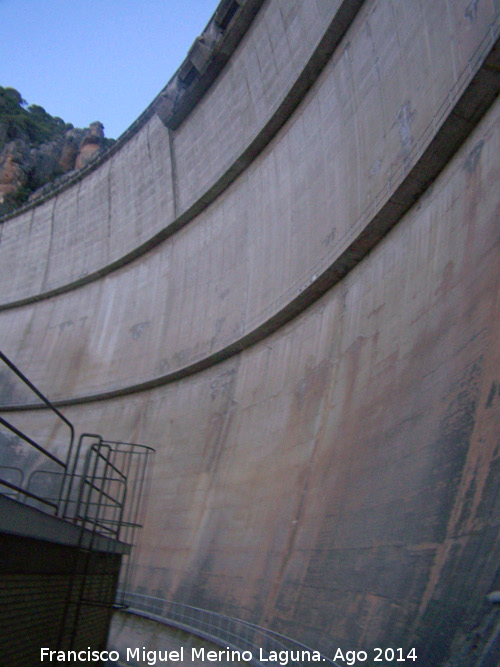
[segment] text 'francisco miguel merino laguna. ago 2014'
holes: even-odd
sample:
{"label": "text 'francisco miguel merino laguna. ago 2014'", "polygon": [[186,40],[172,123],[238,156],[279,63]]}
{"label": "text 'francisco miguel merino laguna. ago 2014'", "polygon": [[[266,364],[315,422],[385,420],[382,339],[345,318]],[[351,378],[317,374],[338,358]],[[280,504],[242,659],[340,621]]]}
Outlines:
{"label": "text 'francisco miguel merino laguna. ago 2014'", "polygon": [[[250,662],[255,659],[262,663],[276,663],[283,667],[292,662],[328,662],[318,651],[304,650],[286,650],[266,652],[258,648],[258,655],[254,656],[252,652],[248,650],[243,651],[233,650],[229,648],[217,650],[207,650],[203,647],[199,648],[191,647],[190,651],[185,651],[183,647],[178,650],[149,650],[144,647],[138,648],[126,648],[125,661],[140,660],[152,667],[160,663],[189,661],[194,662],[217,662],[222,660],[242,662]],[[92,650],[89,646],[87,650],[75,651],[52,650],[48,648],[41,648],[40,662],[78,662],[119,661],[121,657],[118,651],[102,651]],[[414,648],[407,652],[402,649],[385,649],[375,648],[374,653],[371,657],[374,662],[380,662],[389,663],[414,662],[417,658]],[[370,657],[366,651],[343,651],[338,647],[333,658],[336,664],[341,663],[351,666],[363,663]]]}

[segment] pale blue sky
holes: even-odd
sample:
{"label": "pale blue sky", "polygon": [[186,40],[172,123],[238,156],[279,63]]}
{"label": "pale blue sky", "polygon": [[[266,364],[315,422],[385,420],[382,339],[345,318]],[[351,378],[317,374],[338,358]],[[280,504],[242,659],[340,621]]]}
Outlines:
{"label": "pale blue sky", "polygon": [[85,127],[97,119],[104,124],[106,137],[118,138],[161,90],[178,68],[195,38],[201,33],[217,7],[219,0],[0,0],[0,86],[16,88],[27,102],[41,105],[47,112],[79,127]]}

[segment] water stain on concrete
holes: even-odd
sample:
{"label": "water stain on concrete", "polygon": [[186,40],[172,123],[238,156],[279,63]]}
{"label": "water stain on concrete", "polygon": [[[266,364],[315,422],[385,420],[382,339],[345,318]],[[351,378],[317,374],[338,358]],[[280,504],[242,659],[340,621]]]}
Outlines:
{"label": "water stain on concrete", "polygon": [[470,175],[474,172],[476,168],[485,142],[481,140],[475,144],[475,145],[469,153],[465,161],[464,166],[466,172]]}
{"label": "water stain on concrete", "polygon": [[472,0],[468,4],[465,9],[464,16],[468,19],[471,24],[474,23],[477,17],[478,7],[480,0]]}
{"label": "water stain on concrete", "polygon": [[400,140],[403,152],[406,156],[410,152],[413,141],[411,128],[417,112],[411,108],[411,102],[408,100],[400,107],[397,118],[397,123]]}
{"label": "water stain on concrete", "polygon": [[129,330],[133,339],[137,340],[141,337],[145,330],[147,330],[150,326],[150,321],[142,321],[132,326]]}
{"label": "water stain on concrete", "polygon": [[487,398],[486,404],[486,408],[490,408],[492,406],[495,396],[498,392],[498,383],[495,381],[493,381]]}

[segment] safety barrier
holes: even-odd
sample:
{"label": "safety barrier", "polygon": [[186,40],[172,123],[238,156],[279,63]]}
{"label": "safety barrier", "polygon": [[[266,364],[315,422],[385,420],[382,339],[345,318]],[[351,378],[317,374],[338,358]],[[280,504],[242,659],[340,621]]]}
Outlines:
{"label": "safety barrier", "polygon": [[337,663],[311,648],[286,636],[240,619],[232,618],[209,610],[150,596],[122,591],[118,593],[117,602],[127,607],[128,611],[191,633],[231,650],[239,651],[243,660],[255,665],[268,665],[272,651],[279,658],[280,651],[283,659],[286,653],[287,665],[297,667],[320,662],[339,667]]}
{"label": "safety barrier", "polygon": [[61,422],[69,429],[69,437],[66,447],[66,455],[64,459],[60,458],[49,451],[46,447],[2,416],[0,416],[0,424],[9,431],[17,438],[25,442],[31,449],[36,451],[42,460],[48,461],[55,466],[60,474],[60,482],[56,496],[49,498],[22,487],[22,476],[21,484],[8,479],[9,475],[4,473],[9,466],[2,466],[0,470],[0,488],[5,487],[18,494],[19,499],[24,498],[24,502],[29,498],[41,504],[55,514],[60,515],[63,510],[63,497],[65,492],[73,451],[75,432],[74,426],[49,400],[19,369],[5,354],[0,351],[0,359],[3,363],[22,383],[26,387],[38,397],[53,414],[57,422]]}

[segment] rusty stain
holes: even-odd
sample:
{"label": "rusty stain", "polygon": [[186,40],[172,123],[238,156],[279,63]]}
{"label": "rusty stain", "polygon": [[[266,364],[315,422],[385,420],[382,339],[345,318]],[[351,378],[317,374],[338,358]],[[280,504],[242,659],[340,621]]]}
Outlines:
{"label": "rusty stain", "polygon": [[443,269],[441,279],[435,291],[435,296],[438,296],[440,294],[445,294],[452,288],[454,277],[454,261],[449,261]]}

